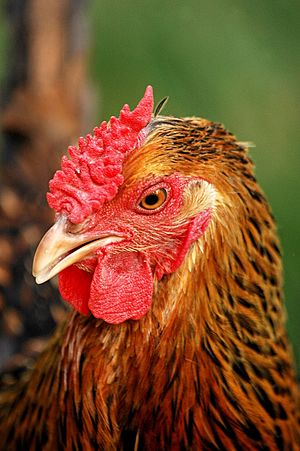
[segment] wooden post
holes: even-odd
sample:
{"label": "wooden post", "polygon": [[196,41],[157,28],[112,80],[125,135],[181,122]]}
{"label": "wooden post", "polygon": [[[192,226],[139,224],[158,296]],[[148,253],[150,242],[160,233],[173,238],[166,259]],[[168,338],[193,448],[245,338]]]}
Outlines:
{"label": "wooden post", "polygon": [[9,364],[22,364],[24,355],[31,357],[40,351],[46,339],[64,313],[65,308],[60,300],[54,282],[37,287],[31,274],[32,255],[38,241],[53,219],[44,199],[49,180],[59,165],[61,153],[65,153],[68,145],[73,143],[85,131],[89,116],[90,105],[86,75],[87,27],[85,15],[86,2],[81,0],[9,0],[6,7],[10,33],[8,71],[3,94],[0,121],[3,137],[3,145],[1,150],[0,211],[0,310],[1,314],[0,337],[0,363],[2,367],[10,356],[15,355]]}

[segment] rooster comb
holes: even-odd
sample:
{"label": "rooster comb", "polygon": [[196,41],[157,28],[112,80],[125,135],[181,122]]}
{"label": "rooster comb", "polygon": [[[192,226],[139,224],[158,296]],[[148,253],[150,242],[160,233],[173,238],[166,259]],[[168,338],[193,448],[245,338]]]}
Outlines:
{"label": "rooster comb", "polygon": [[152,87],[148,86],[143,97],[135,109],[131,112],[129,107],[126,103],[120,112],[119,118],[111,117],[109,123],[103,121],[99,127],[93,128],[94,135],[89,134],[84,138],[79,138],[78,146],[70,146],[68,150],[70,157],[62,156],[61,169],[57,171],[49,184],[50,192],[46,194],[49,205],[58,213],[66,214],[70,221],[77,224],[83,221],[93,212],[101,207],[105,201],[109,201],[115,196],[124,179],[122,173],[124,159],[127,154],[139,146],[143,139],[143,130],[151,120],[153,107],[153,94]]}

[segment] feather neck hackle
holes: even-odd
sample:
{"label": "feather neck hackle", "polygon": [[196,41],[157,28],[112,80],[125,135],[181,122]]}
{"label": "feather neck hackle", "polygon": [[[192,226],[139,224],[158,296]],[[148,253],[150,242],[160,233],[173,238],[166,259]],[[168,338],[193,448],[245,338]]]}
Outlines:
{"label": "feather neck hackle", "polygon": [[57,171],[49,184],[50,191],[47,195],[48,205],[58,213],[64,213],[72,223],[78,224],[82,222],[105,202],[113,199],[124,179],[122,174],[124,157],[141,145],[143,138],[142,130],[151,122],[153,107],[153,92],[152,87],[148,86],[143,97],[135,109],[131,112],[129,107],[126,103],[120,112],[119,118],[112,116],[109,122],[103,121],[99,127],[93,128],[94,135],[88,134],[85,138],[81,137],[78,142],[78,146],[70,146],[68,150],[70,157],[62,156],[61,169]]}

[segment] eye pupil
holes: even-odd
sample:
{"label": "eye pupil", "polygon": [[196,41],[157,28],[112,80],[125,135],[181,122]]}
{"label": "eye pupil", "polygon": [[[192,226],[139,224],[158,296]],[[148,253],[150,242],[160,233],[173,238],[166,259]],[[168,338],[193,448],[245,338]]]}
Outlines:
{"label": "eye pupil", "polygon": [[145,204],[149,205],[150,206],[154,206],[159,200],[159,198],[157,194],[151,194],[147,196],[146,196],[145,200]]}
{"label": "eye pupil", "polygon": [[166,189],[162,188],[160,188],[153,192],[148,194],[144,197],[142,199],[139,204],[139,206],[145,210],[155,210],[162,206],[165,202],[167,198],[167,193]]}

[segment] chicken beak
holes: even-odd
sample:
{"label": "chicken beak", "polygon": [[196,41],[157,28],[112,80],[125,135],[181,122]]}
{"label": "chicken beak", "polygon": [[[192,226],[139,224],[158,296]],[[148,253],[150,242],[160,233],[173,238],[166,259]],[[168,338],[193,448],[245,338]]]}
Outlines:
{"label": "chicken beak", "polygon": [[37,284],[43,283],[50,279],[69,266],[81,260],[98,249],[112,243],[122,241],[124,237],[113,235],[103,235],[99,236],[83,234],[72,234],[67,231],[67,218],[64,216],[60,216],[53,226],[48,230],[40,242],[36,250],[33,261],[32,273],[35,278]]}

